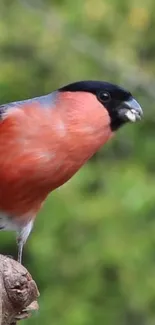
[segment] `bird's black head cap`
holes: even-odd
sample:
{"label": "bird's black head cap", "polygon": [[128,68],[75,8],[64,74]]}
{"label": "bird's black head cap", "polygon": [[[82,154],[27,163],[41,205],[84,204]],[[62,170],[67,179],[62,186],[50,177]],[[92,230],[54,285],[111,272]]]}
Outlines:
{"label": "bird's black head cap", "polygon": [[[140,118],[142,111],[139,105],[130,92],[123,88],[114,84],[102,81],[95,81],[89,80],[87,81],[79,81],[65,86],[59,89],[60,92],[66,92],[64,91],[73,92],[89,92],[95,95],[99,101],[103,104],[103,106],[107,109],[111,119],[111,126],[112,130],[116,130],[120,127],[127,122],[132,120],[131,116],[133,111],[136,111],[136,119]],[[129,115],[125,114],[130,110],[131,114],[129,119]]]}

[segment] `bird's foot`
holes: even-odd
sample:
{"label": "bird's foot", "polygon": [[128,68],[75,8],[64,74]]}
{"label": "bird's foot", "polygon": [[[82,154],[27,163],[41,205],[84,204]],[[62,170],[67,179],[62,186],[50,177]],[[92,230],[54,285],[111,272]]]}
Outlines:
{"label": "bird's foot", "polygon": [[23,312],[21,312],[16,315],[15,320],[17,321],[29,318],[30,317],[32,312],[38,310],[39,306],[38,308],[38,304],[37,301],[32,302],[27,308],[26,308],[21,311]]}

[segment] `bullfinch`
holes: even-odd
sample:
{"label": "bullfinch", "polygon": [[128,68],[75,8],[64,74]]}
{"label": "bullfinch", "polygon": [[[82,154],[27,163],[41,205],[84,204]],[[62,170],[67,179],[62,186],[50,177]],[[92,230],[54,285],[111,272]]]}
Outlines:
{"label": "bullfinch", "polygon": [[79,81],[60,88],[49,94],[31,99],[4,104],[0,106],[0,230],[13,230],[17,232],[18,254],[18,260],[21,264],[23,247],[32,229],[35,218],[37,214],[50,192],[51,192],[65,183],[109,140],[114,136],[116,131],[128,122],[134,122],[141,119],[143,113],[140,105],[133,97],[130,92],[119,86],[107,82],[99,81]]}

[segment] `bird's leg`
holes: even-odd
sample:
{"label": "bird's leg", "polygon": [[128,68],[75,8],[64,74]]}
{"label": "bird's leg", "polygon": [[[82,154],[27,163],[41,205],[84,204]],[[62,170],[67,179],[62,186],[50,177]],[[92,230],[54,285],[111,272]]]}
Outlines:
{"label": "bird's leg", "polygon": [[22,263],[22,256],[24,243],[21,237],[18,237],[17,239],[18,253],[18,261],[21,265]]}
{"label": "bird's leg", "polygon": [[33,225],[33,220],[30,220],[26,225],[20,228],[19,229],[18,234],[17,232],[17,237],[18,253],[18,261],[21,265],[22,259],[23,247],[26,242],[27,239],[32,229]]}

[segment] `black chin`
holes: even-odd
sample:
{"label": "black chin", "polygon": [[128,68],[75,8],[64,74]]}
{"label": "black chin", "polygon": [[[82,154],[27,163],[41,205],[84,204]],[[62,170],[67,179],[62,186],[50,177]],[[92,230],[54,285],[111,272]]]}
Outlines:
{"label": "black chin", "polygon": [[128,120],[124,120],[118,117],[115,118],[111,117],[111,129],[112,131],[116,131],[124,125],[129,122]]}

